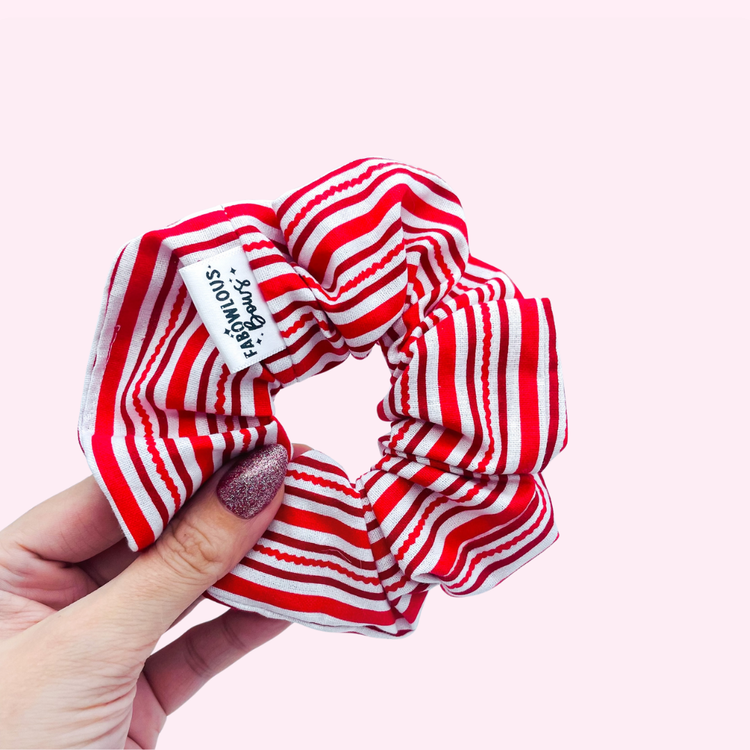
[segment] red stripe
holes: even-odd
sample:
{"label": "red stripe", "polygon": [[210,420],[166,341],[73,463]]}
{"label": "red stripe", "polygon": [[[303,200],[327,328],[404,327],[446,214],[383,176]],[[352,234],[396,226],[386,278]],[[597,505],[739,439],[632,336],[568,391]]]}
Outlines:
{"label": "red stripe", "polygon": [[[390,611],[377,611],[360,607],[355,607],[340,601],[318,595],[306,595],[298,591],[288,592],[249,581],[230,573],[215,584],[216,588],[261,604],[266,604],[299,613],[325,614],[347,622],[368,624],[386,627],[395,623],[395,618]],[[276,570],[276,576],[284,577]]]}
{"label": "red stripe", "polygon": [[489,383],[490,383],[491,323],[489,312],[485,304],[481,308],[483,330],[482,337],[482,362],[480,383],[482,387],[484,418],[487,437],[487,446],[485,453],[478,466],[477,472],[484,472],[494,454],[494,437],[491,420],[492,415],[490,405]]}
{"label": "red stripe", "polygon": [[92,449],[97,461],[97,467],[110,494],[113,498],[130,534],[140,549],[152,543],[155,538],[153,530],[143,514],[127,480],[124,476],[114,452],[111,438],[105,435],[94,434],[91,438],[92,442]]}

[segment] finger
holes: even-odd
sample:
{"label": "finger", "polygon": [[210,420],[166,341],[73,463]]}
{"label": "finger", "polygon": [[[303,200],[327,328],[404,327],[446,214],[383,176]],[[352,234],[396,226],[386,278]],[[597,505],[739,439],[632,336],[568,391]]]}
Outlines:
{"label": "finger", "polygon": [[278,444],[257,450],[215,474],[175,516],[155,543],[148,548],[119,575],[82,601],[92,618],[101,618],[112,625],[105,634],[113,640],[113,647],[127,643],[130,649],[152,649],[158,639],[181,614],[207,589],[232,569],[255,544],[273,518],[282,501],[287,459],[287,450]]}
{"label": "finger", "polygon": [[[126,569],[141,553],[130,549],[126,540],[123,536],[119,541],[109,548],[104,550],[90,558],[79,563],[79,567],[83,569],[99,587],[103,585],[114,578]],[[295,458],[307,451],[312,450],[307,444],[293,444],[293,457]]]}
{"label": "finger", "polygon": [[[109,549],[100,553],[89,560],[83,561],[80,565],[97,584],[101,586],[118,575],[136,559],[141,553],[130,550],[127,541],[124,537]],[[180,614],[169,628],[173,627],[192,611],[204,598],[202,594],[186,609]],[[307,451],[312,450],[307,444],[294,444],[293,445],[293,457],[295,458]]]}
{"label": "finger", "polygon": [[[79,563],[79,567],[90,577],[97,587],[102,586],[124,571],[142,552],[131,551],[124,537],[109,549],[102,552],[90,559]],[[193,610],[203,599],[202,595],[192,602],[171,624],[170,628],[178,623]]]}
{"label": "finger", "polygon": [[123,534],[106,498],[93,477],[90,476],[75,485],[33,507],[0,532],[0,540],[7,549],[18,549],[46,560],[76,563],[91,557],[113,545]]}
{"label": "finger", "polygon": [[212,678],[249,652],[283,632],[291,623],[281,620],[267,618],[259,614],[237,610],[229,610],[217,618],[193,627],[171,643],[149,657],[146,662],[144,672],[155,696],[168,715],[184,703]]}
{"label": "finger", "polygon": [[[124,537],[121,529],[106,497],[92,475],[80,482],[33,507],[0,532],[0,542],[9,549],[17,548],[45,560],[78,563],[101,554],[106,556],[98,561],[86,566],[87,571],[100,585],[118,575],[140,553],[132,552],[124,540],[109,562],[105,552]],[[294,444],[294,458],[311,449],[307,444]],[[102,575],[96,576],[97,566],[102,566]],[[88,571],[93,568],[94,575]]]}
{"label": "finger", "polygon": [[[174,627],[200,604],[204,599],[203,593],[195,601],[176,618],[170,626],[170,628]],[[313,449],[305,444],[293,444],[293,458],[297,457],[303,453]],[[117,564],[111,565],[107,564],[107,570],[104,566],[99,570],[106,575],[113,573],[108,580],[110,580],[122,570],[116,572]],[[136,556],[141,553],[132,553],[127,545],[127,541],[123,539],[123,548],[130,555]],[[107,556],[109,550],[102,553],[103,557]],[[119,542],[112,550],[119,546]],[[123,558],[127,557],[123,552]],[[122,569],[127,566],[123,565]]]}
{"label": "finger", "polygon": [[0,589],[40,602],[58,611],[95,590],[98,584],[95,578],[84,569],[68,565],[100,554],[123,537],[116,518],[92,476],[34,507],[0,532]]}
{"label": "finger", "polygon": [[7,591],[0,591],[0,641],[4,640],[24,631],[54,613],[54,609],[44,604]]}
{"label": "finger", "polygon": [[[122,571],[140,553],[132,552],[127,545],[127,540],[123,539],[121,544],[119,543],[109,550],[102,553],[99,557],[106,559],[110,552],[116,550],[119,546],[122,550],[121,555],[115,556],[121,559],[120,563],[122,566],[118,571],[118,560],[113,561],[109,560],[99,567],[99,571],[100,577],[107,577],[106,580],[110,580]],[[203,594],[197,599],[174,620],[170,627],[171,628],[175,626],[196,608],[205,598]],[[293,445],[293,457],[295,458],[307,451],[312,450],[307,444],[294,444]],[[127,564],[121,564],[127,561]],[[102,581],[99,585],[103,585]]]}
{"label": "finger", "polygon": [[[135,560],[140,553],[129,550],[126,539],[122,538],[118,543],[88,560],[83,561],[76,566],[61,567],[25,551],[17,550],[17,554],[11,554],[0,546],[0,593],[13,594],[42,605],[52,610],[59,610],[86,596],[118,575]],[[203,597],[199,598],[174,621],[173,626],[196,607]]]}
{"label": "finger", "polygon": [[123,537],[116,544],[92,557],[79,563],[79,567],[87,573],[98,586],[102,586],[124,571],[141,553],[130,549],[127,540]]}

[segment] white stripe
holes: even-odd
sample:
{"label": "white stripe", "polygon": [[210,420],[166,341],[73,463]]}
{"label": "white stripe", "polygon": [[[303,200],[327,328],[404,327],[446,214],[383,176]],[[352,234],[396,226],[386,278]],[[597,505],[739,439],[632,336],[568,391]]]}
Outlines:
{"label": "white stripe", "polygon": [[502,473],[511,474],[516,472],[520,462],[521,440],[519,377],[519,370],[521,347],[521,322],[520,307],[517,300],[506,301],[509,325],[508,351],[506,373],[506,392],[507,436],[508,441],[506,465]]}
{"label": "white stripe", "polygon": [[[306,596],[320,596],[355,607],[362,607],[375,612],[388,612],[392,607],[387,599],[373,599],[358,596],[352,592],[344,591],[332,584],[308,580],[303,583],[277,576],[241,564],[232,570],[232,574],[238,577],[281,592],[299,594],[302,586]],[[251,560],[256,560],[266,566],[272,561],[275,568],[280,561],[253,550],[246,557]],[[302,566],[291,566],[295,573],[303,573],[310,576],[319,575],[321,569],[313,570],[302,570]],[[346,584],[356,589],[348,580]],[[361,589],[368,593],[373,589]]]}
{"label": "white stripe", "polygon": [[[501,406],[499,402],[500,395],[499,390],[501,373],[500,368],[500,336],[496,333],[501,330],[501,321],[498,306],[494,304],[488,304],[486,308],[489,314],[489,330],[482,332],[489,337],[489,360],[488,377],[489,417],[491,436],[494,442],[493,447],[493,452],[485,469],[486,474],[497,474],[502,445],[502,436],[500,425]],[[484,417],[485,407],[482,403],[479,407]]]}
{"label": "white stripe", "polygon": [[[337,521],[359,533],[367,532],[362,517],[356,516],[323,501],[318,501],[296,495],[293,491],[297,483],[287,479],[286,483],[287,491],[285,496],[284,503],[287,507],[296,508],[324,518],[329,518]],[[296,486],[297,489],[309,492],[314,492],[319,495],[321,491],[321,487],[310,484],[302,487]],[[330,499],[342,502],[341,497],[332,497],[335,491],[331,491]]]}
{"label": "white stripe", "polygon": [[541,300],[536,300],[539,322],[539,339],[537,377],[538,408],[539,416],[539,450],[537,460],[531,473],[535,473],[541,470],[549,437],[550,415],[550,390],[549,331],[545,311]]}
{"label": "white stripe", "polygon": [[567,422],[567,416],[565,395],[562,371],[558,357],[558,366],[557,370],[558,374],[558,412],[559,416],[558,421],[558,430],[554,450],[551,458],[553,458],[560,452],[563,444]]}
{"label": "white stripe", "polygon": [[[374,570],[354,566],[340,556],[312,554],[287,545],[270,545],[260,539],[259,544],[264,547],[269,547],[285,554],[304,561],[307,563],[279,559],[275,556],[254,549],[246,558],[284,572],[312,576],[317,576],[330,578],[334,581],[366,593],[384,592],[380,580]],[[354,575],[349,575],[337,569],[320,563],[329,563],[349,571]],[[252,578],[256,575],[254,571],[248,570],[241,576]],[[353,599],[355,595],[342,592],[342,595]],[[366,577],[367,581],[359,580],[359,577]],[[244,562],[239,567],[248,568]],[[363,606],[361,601],[355,606]],[[240,575],[238,570],[234,575]]]}

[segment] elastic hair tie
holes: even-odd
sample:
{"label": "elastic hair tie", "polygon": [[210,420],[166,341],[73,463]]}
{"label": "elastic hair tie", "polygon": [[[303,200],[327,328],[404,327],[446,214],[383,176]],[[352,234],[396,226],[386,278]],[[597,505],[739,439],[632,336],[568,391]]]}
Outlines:
{"label": "elastic hair tie", "polygon": [[381,459],[353,484],[339,463],[313,449],[288,463],[283,505],[263,536],[237,567],[208,590],[209,598],[229,606],[322,629],[376,636],[401,636],[414,630],[427,590],[437,585],[452,596],[488,591],[555,541],[558,535],[549,496],[540,472],[567,443],[567,422],[563,384],[558,364],[555,326],[549,299],[525,299],[505,273],[470,255],[462,205],[445,182],[426,170],[381,158],[361,158],[349,163],[273,201],[221,206],[136,238],[123,249],[110,272],[88,366],[79,423],[79,439],[92,472],[108,498],[132,551],[151,545],[184,502],[224,463],[261,445],[281,443],[291,452],[291,441],[274,414],[274,396],[282,388],[332,368],[350,355],[362,359],[378,344],[391,372],[390,390],[377,407],[380,418],[391,422],[390,435],[379,439]]}

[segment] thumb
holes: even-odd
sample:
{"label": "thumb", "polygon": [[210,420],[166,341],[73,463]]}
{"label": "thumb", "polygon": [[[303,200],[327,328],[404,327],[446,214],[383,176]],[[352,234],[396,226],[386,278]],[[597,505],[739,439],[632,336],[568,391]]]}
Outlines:
{"label": "thumb", "polygon": [[[272,520],[283,500],[283,486],[288,458],[286,449],[278,444],[264,447],[242,457],[224,471],[217,472],[173,518],[159,538],[119,575],[86,599],[98,612],[89,611],[92,617],[105,619],[110,633],[117,638],[120,646],[127,644],[136,651],[143,647],[150,650],[158,639],[193,601],[233,568],[256,543]],[[98,601],[90,601],[99,594]]]}

